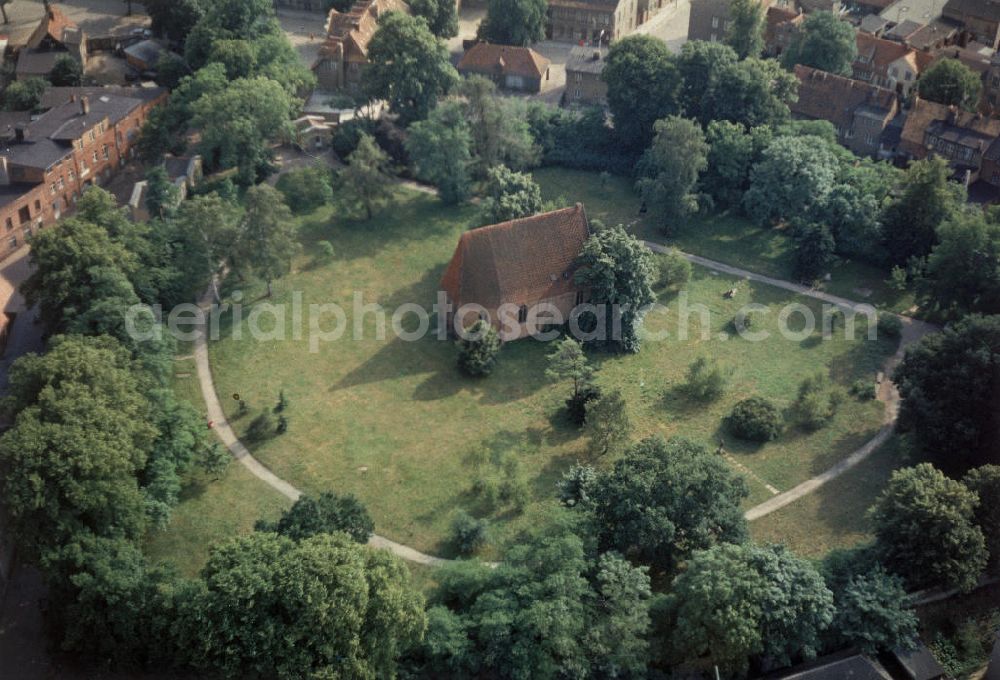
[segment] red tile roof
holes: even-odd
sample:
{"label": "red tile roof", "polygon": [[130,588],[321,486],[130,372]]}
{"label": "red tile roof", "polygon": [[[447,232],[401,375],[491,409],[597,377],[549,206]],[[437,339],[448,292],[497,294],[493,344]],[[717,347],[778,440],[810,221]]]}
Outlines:
{"label": "red tile roof", "polygon": [[471,230],[462,235],[441,281],[441,288],[448,293],[451,302],[456,308],[464,304],[477,303],[488,309],[495,309],[503,303],[530,304],[575,290],[574,273],[576,260],[590,234],[589,225],[583,205],[579,203],[572,207]]}
{"label": "red tile roof", "polygon": [[887,115],[895,109],[896,99],[895,94],[890,90],[802,65],[795,65],[794,72],[799,81],[798,100],[789,106],[794,114],[814,119],[826,120],[842,128],[851,128],[855,110],[860,106],[865,105],[885,110]]}
{"label": "red tile roof", "polygon": [[477,43],[464,53],[457,66],[460,72],[470,71],[477,73],[520,75],[529,78],[542,78],[548,68],[550,61],[531,48],[483,43]]}
{"label": "red tile roof", "polygon": [[885,71],[890,63],[908,55],[913,50],[902,43],[878,38],[867,33],[857,32],[856,37],[858,56],[869,58],[865,65],[873,67],[877,71]]}
{"label": "red tile roof", "polygon": [[330,10],[326,26],[327,36],[323,44],[318,51],[318,61],[313,65],[314,69],[319,62],[328,57],[337,58],[342,51],[344,61],[366,63],[368,45],[378,26],[378,21],[381,16],[392,11],[408,13],[408,8],[402,0],[359,0],[346,12],[339,12],[335,9]]}
{"label": "red tile roof", "polygon": [[929,151],[925,144],[926,132],[932,127],[937,129],[937,134],[951,138],[956,142],[970,147],[980,147],[983,152],[1000,133],[1000,120],[937,103],[917,98],[907,115],[901,135],[899,150],[908,154],[913,158],[920,159],[927,157]]}

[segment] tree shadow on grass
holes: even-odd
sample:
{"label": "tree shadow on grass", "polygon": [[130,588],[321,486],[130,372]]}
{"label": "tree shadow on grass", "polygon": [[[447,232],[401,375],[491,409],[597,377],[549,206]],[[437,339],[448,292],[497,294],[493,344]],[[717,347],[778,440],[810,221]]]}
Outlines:
{"label": "tree shadow on grass", "polygon": [[860,432],[845,433],[839,437],[829,446],[818,452],[813,458],[810,464],[810,472],[814,475],[824,472],[843,460],[878,434],[881,426],[876,426]]}
{"label": "tree shadow on grass", "polygon": [[414,191],[398,189],[391,202],[376,210],[371,220],[360,218],[357,210],[350,209],[342,194],[335,196],[332,214],[322,213],[313,218],[305,218],[300,229],[300,236],[305,244],[322,240],[330,240],[336,249],[352,257],[373,257],[390,245],[397,246],[443,235],[456,230],[456,226],[468,224],[475,210],[470,206],[451,207],[442,205],[436,197]]}
{"label": "tree shadow on grass", "polygon": [[832,379],[842,385],[849,385],[857,379],[869,379],[873,381],[877,373],[883,369],[885,361],[895,352],[898,342],[882,339],[872,341],[863,336],[846,351],[831,358],[829,366],[829,374]]}

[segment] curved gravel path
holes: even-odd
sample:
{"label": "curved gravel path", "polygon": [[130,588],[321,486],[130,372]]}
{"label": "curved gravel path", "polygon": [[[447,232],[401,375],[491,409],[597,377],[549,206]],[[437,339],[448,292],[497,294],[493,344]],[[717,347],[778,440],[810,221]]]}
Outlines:
{"label": "curved gravel path", "polygon": [[[748,510],[745,514],[746,520],[751,521],[769,514],[799,499],[840,476],[866,459],[888,440],[894,428],[898,413],[900,396],[889,377],[904,356],[906,347],[939,328],[935,325],[902,315],[897,315],[903,325],[898,349],[886,362],[883,368],[883,378],[878,388],[877,398],[885,404],[885,413],[882,426],[873,438],[827,470],[772,498]],[[686,259],[703,267],[743,279],[762,283],[809,297],[850,310],[855,310],[862,304],[799,284],[759,274],[692,254],[682,253]],[[646,241],[646,245],[656,252],[665,252],[670,249],[660,244]]]}
{"label": "curved gravel path", "polygon": [[[194,343],[194,358],[199,382],[206,407],[208,420],[212,422],[214,431],[236,460],[246,468],[255,476],[292,501],[297,500],[301,495],[301,491],[276,475],[268,468],[255,458],[238,438],[226,418],[218,397],[211,371],[205,328],[206,315],[213,299],[211,287],[202,297],[198,304],[202,312],[199,322],[200,327]],[[368,544],[377,548],[387,549],[399,557],[422,565],[435,566],[452,561],[423,553],[412,548],[373,534],[369,539]]]}
{"label": "curved gravel path", "polygon": [[[904,316],[899,316],[904,325],[898,351],[887,361],[884,370],[885,377],[879,387],[878,397],[885,405],[885,417],[883,426],[873,438],[826,471],[752,508],[744,514],[750,522],[771,513],[801,498],[843,474],[867,458],[889,438],[894,427],[898,411],[899,393],[888,377],[902,358],[907,346],[938,328],[934,325]],[[206,407],[209,421],[213,421],[213,429],[234,457],[255,476],[294,502],[301,494],[300,490],[279,477],[256,459],[238,438],[226,419],[212,377],[205,331],[205,311],[211,306],[212,294],[211,288],[205,292],[199,304],[202,311],[199,332],[195,341],[194,354],[198,377]],[[683,253],[684,257],[697,265],[733,276],[762,283],[849,309],[855,309],[862,304],[802,285],[763,275],[692,254]],[[454,561],[426,554],[378,535],[373,535],[367,544],[387,550],[402,558],[422,565],[435,566]],[[648,247],[657,252],[665,252],[670,248],[653,242],[645,242]]]}

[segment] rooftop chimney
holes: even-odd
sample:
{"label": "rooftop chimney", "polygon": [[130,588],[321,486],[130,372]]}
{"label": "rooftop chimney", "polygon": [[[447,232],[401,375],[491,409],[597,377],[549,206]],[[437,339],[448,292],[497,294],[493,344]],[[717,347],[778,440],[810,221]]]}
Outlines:
{"label": "rooftop chimney", "polygon": [[0,155],[0,185],[5,186],[9,186],[11,182],[10,179],[8,164],[8,160],[6,155]]}
{"label": "rooftop chimney", "polygon": [[81,110],[81,114],[85,115],[89,114],[90,110],[90,104],[88,96],[81,96],[80,100]]}
{"label": "rooftop chimney", "polygon": [[27,132],[25,128],[21,126],[17,126],[15,129],[15,138],[18,143],[23,143],[27,135]]}

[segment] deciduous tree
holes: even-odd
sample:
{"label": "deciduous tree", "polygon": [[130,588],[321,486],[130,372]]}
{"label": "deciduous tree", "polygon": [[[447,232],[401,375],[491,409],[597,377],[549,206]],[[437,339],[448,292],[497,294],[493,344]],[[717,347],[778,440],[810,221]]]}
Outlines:
{"label": "deciduous tree", "polygon": [[720,542],[740,542],[747,539],[747,527],[739,505],[749,492],[742,478],[733,474],[724,461],[692,441],[678,437],[668,440],[654,436],[632,445],[615,463],[611,471],[600,474],[588,490],[590,500],[587,507],[592,509],[600,544],[605,549],[615,550],[660,572],[671,572],[695,551],[708,548]]}
{"label": "deciduous tree", "polygon": [[[651,252],[644,244],[629,234],[620,225],[613,228],[606,228],[593,235],[586,242],[578,260],[579,268],[574,276],[579,285],[589,288],[591,301],[604,317],[592,320],[597,343],[618,351],[637,352],[641,344],[639,332],[646,310],[656,299],[653,289],[657,274],[655,260]],[[585,325],[585,320],[581,319],[581,326]]]}
{"label": "deciduous tree", "polygon": [[388,552],[359,545],[342,533],[320,534],[297,542],[278,534],[258,532],[232,540],[214,548],[202,573],[201,584],[182,606],[179,625],[182,648],[189,650],[194,667],[232,677],[258,675],[275,678],[299,678],[332,673],[350,677],[393,677],[399,654],[421,638],[426,622],[420,595],[411,588],[407,568]]}
{"label": "deciduous tree", "polygon": [[855,30],[848,22],[827,11],[820,11],[809,14],[799,31],[795,34],[790,45],[782,57],[783,64],[790,69],[799,64],[840,75],[847,76],[851,75],[851,66],[857,54]]}
{"label": "deciduous tree", "polygon": [[539,212],[543,207],[540,188],[530,174],[515,172],[503,166],[498,166],[489,170],[480,220],[483,224],[493,224],[530,216]]}
{"label": "deciduous tree", "polygon": [[981,76],[957,59],[942,59],[937,61],[921,74],[918,84],[919,97],[950,106],[958,106],[974,112],[979,102],[982,81]]}
{"label": "deciduous tree", "polygon": [[419,121],[411,125],[406,143],[406,150],[412,161],[417,177],[436,186],[442,201],[447,204],[457,204],[467,199],[471,191],[472,135],[460,103],[453,101],[440,103],[425,121]]}
{"label": "deciduous tree", "polygon": [[969,590],[976,584],[984,569],[988,558],[982,531],[975,524],[975,511],[979,500],[976,494],[957,481],[950,479],[928,463],[896,471],[870,511],[878,551],[885,565],[905,579],[910,590],[935,586],[954,587]]}
{"label": "deciduous tree", "polygon": [[765,6],[757,0],[734,0],[731,4],[729,10],[730,23],[725,38],[726,44],[732,47],[740,59],[760,56],[764,48]]}
{"label": "deciduous tree", "polygon": [[303,495],[275,522],[258,521],[254,528],[258,531],[273,532],[299,541],[319,534],[339,532],[345,533],[358,543],[365,544],[374,531],[374,523],[364,505],[352,495],[339,496],[332,492],[323,492],[317,496]]}
{"label": "deciduous tree", "polygon": [[437,37],[443,39],[452,38],[458,34],[458,20],[455,3],[448,0],[411,0],[408,4],[413,15],[424,18],[433,34]]}
{"label": "deciduous tree", "polygon": [[900,411],[900,428],[913,432],[918,444],[948,470],[961,471],[970,467],[997,462],[997,453],[1000,449],[1000,409],[995,407],[1000,401],[1000,382],[996,377],[1000,368],[1000,316],[971,316],[955,323],[909,347],[893,378],[903,398]]}
{"label": "deciduous tree", "polygon": [[653,125],[659,119],[679,113],[682,81],[680,72],[664,42],[651,36],[627,36],[615,42],[610,48],[602,76],[608,87],[607,101],[613,116],[615,136],[630,149],[637,153],[645,149],[653,138]]}
{"label": "deciduous tree", "polygon": [[347,167],[341,172],[339,178],[345,191],[363,206],[367,220],[371,220],[376,207],[388,201],[392,197],[391,176],[388,169],[388,157],[379,147],[370,135],[362,134],[356,149],[349,155]]}
{"label": "deciduous tree", "polygon": [[701,128],[693,121],[677,116],[672,116],[656,122],[654,126],[654,138],[651,146],[644,154],[640,165],[641,175],[636,183],[636,187],[643,199],[659,215],[662,229],[669,232],[673,223],[686,217],[698,210],[698,201],[694,190],[698,182],[699,175],[707,166],[708,146]]}
{"label": "deciduous tree", "polygon": [[750,176],[750,186],[743,199],[743,205],[748,215],[761,224],[768,226],[776,222],[806,217],[823,204],[834,186],[839,164],[837,159],[827,148],[810,137],[780,137],[772,142],[763,153],[760,161],[753,166]]}
{"label": "deciduous tree", "polygon": [[548,5],[546,0],[490,0],[487,5],[487,14],[477,30],[477,38],[497,44],[507,45],[526,46],[544,39]]}
{"label": "deciduous tree", "polygon": [[586,403],[585,433],[590,437],[590,449],[594,454],[603,455],[619,450],[628,440],[632,427],[625,401],[619,390],[611,390]]}
{"label": "deciduous tree", "polygon": [[952,171],[944,158],[930,158],[911,163],[905,172],[897,196],[885,210],[883,218],[883,234],[886,249],[892,264],[906,266],[912,257],[925,258],[937,243],[937,229],[945,221],[953,216],[965,202],[965,190],[962,185],[948,181]]}
{"label": "deciduous tree", "polygon": [[368,48],[369,65],[366,69],[365,90],[373,98],[386,100],[393,111],[397,113],[404,124],[425,118],[440,98],[449,93],[458,82],[458,75],[451,63],[446,46],[432,33],[423,19],[393,12],[382,18]]}
{"label": "deciduous tree", "polygon": [[280,192],[265,183],[248,189],[245,199],[245,210],[236,242],[237,255],[235,261],[237,266],[245,269],[266,282],[268,298],[272,295],[272,282],[290,272],[292,259],[299,249],[295,224]]}

